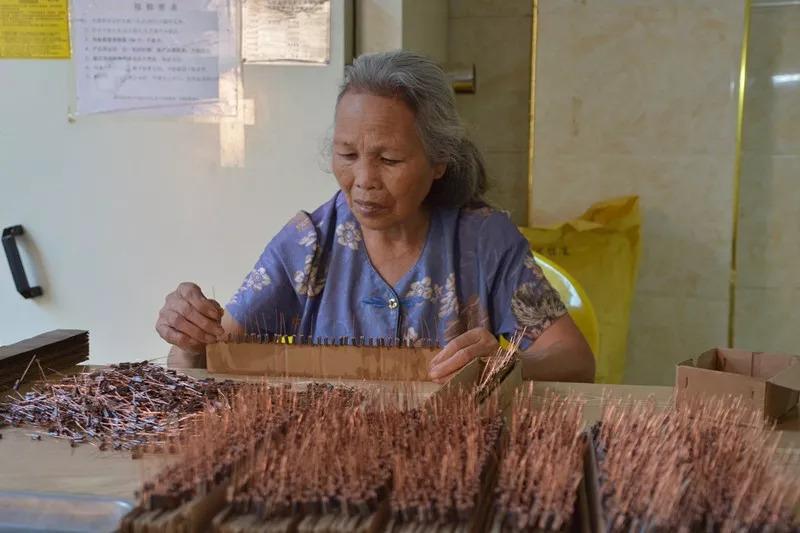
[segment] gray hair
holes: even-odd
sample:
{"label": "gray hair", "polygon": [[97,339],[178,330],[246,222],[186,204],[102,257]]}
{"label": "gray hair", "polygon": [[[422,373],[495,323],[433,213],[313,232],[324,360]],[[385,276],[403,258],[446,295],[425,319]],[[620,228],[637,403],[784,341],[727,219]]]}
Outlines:
{"label": "gray hair", "polygon": [[483,157],[471,140],[467,138],[465,128],[457,111],[454,94],[447,76],[440,66],[427,57],[405,50],[365,54],[355,59],[352,65],[347,67],[337,100],[337,104],[347,92],[365,92],[370,94],[400,98],[415,112],[417,129],[429,160],[434,164],[446,163],[446,169],[442,178],[434,181],[426,200],[429,205],[444,207],[486,206],[483,196],[487,188],[487,179]]}

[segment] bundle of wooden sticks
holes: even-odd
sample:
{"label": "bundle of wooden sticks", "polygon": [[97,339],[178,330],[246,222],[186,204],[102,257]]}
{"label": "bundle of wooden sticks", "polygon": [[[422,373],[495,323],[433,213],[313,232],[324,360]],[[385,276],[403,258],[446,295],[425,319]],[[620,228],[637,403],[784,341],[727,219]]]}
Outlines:
{"label": "bundle of wooden sticks", "polygon": [[213,523],[219,531],[292,530],[353,530],[412,529],[420,524],[459,526],[469,530],[479,517],[479,496],[490,493],[491,473],[502,422],[495,408],[475,404],[472,392],[461,391],[439,397],[424,406],[405,405],[400,395],[315,385],[303,391],[260,384],[243,386],[231,399],[230,410],[206,413],[194,421],[179,446],[178,460],[144,484],[138,509],[126,520],[123,529],[133,531],[143,523],[166,529]]}
{"label": "bundle of wooden sticks", "polygon": [[800,522],[796,513],[800,505],[800,478],[790,469],[782,468],[777,445],[780,434],[765,428],[762,414],[731,398],[709,398],[664,411],[659,410],[653,403],[628,403],[617,401],[607,403],[600,425],[594,428],[594,441],[598,462],[598,481],[604,518],[608,531],[799,531]]}
{"label": "bundle of wooden sticks", "polygon": [[723,398],[698,401],[691,409],[673,408],[662,412],[653,403],[606,402],[602,424],[593,430],[591,441],[600,466],[586,482],[598,487],[602,505],[590,519],[578,512],[588,437],[582,430],[583,401],[578,397],[536,396],[530,384],[516,393],[505,430],[497,409],[496,395],[478,405],[474,389],[435,397],[424,405],[405,405],[395,396],[315,384],[302,391],[262,384],[244,386],[231,397],[229,409],[209,410],[195,420],[180,442],[177,460],[144,485],[139,508],[125,521],[123,531],[138,531],[145,524],[163,531],[212,527],[223,532],[276,531],[438,531],[567,531],[603,519],[608,531],[761,531],[796,531],[799,525],[792,513],[800,500],[800,482],[776,467],[776,436],[759,425],[761,415]]}
{"label": "bundle of wooden sticks", "polygon": [[507,442],[504,447],[495,499],[494,529],[498,531],[517,531],[526,530],[559,531],[574,527],[577,522],[575,507],[579,486],[583,478],[587,440],[582,428],[582,415],[584,401],[572,395],[561,397],[549,393],[542,399],[534,397],[532,383],[515,392],[508,429]]}
{"label": "bundle of wooden sticks", "polygon": [[413,527],[420,524],[433,524],[451,528],[476,529],[483,521],[483,513],[494,481],[502,421],[494,399],[480,407],[466,395],[457,394],[445,398],[435,397],[428,408],[410,412],[398,418],[391,445],[392,473],[392,490],[390,496],[390,505],[392,513],[392,528]]}

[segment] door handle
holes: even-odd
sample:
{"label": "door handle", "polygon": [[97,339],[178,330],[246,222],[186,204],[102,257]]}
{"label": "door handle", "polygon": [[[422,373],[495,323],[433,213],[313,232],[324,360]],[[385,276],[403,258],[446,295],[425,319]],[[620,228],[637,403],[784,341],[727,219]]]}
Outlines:
{"label": "door handle", "polygon": [[42,287],[38,286],[30,287],[19,252],[16,241],[16,237],[24,234],[24,230],[21,225],[17,225],[4,228],[2,234],[2,242],[16,288],[20,295],[27,299],[43,295]]}

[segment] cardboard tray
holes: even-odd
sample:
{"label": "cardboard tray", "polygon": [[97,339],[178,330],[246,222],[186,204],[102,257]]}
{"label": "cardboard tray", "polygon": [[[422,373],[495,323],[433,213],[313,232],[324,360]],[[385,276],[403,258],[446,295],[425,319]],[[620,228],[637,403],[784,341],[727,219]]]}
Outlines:
{"label": "cardboard tray", "polygon": [[800,397],[800,357],[788,354],[759,352],[722,348],[714,348],[693,359],[689,359],[678,364],[676,371],[675,389],[677,402],[685,402],[698,395],[733,395],[740,396],[746,404],[756,409],[762,410],[767,417],[777,420],[784,416],[796,406]]}

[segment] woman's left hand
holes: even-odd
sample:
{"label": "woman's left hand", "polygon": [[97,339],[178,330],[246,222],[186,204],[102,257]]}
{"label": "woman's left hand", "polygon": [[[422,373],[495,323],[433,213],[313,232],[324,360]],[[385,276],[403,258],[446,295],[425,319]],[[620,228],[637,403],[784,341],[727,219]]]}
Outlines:
{"label": "woman's left hand", "polygon": [[499,343],[491,332],[485,328],[479,327],[470,330],[452,339],[431,362],[429,372],[431,378],[434,382],[443,383],[449,380],[451,376],[475,358],[492,355],[499,349]]}

